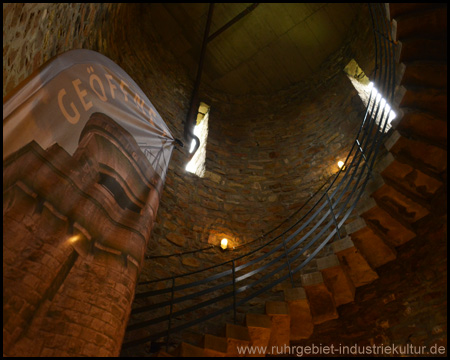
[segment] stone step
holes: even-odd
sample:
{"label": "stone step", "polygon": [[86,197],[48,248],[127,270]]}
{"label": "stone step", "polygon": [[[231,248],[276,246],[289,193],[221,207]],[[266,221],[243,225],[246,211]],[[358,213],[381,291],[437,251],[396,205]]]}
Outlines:
{"label": "stone step", "polygon": [[407,109],[403,109],[403,116],[400,122],[394,127],[402,134],[408,135],[407,136],[440,148],[446,150],[447,146],[447,122],[430,114],[418,111]]}
{"label": "stone step", "polygon": [[354,300],[355,292],[355,287],[346,271],[341,265],[337,256],[333,254],[325,257],[319,258],[316,261],[319,270],[322,274],[325,284],[332,294],[336,305],[337,306],[351,302]]}
{"label": "stone step", "polygon": [[304,288],[309,301],[312,318],[314,324],[320,324],[330,320],[338,318],[338,314],[333,296],[326,286],[321,272],[313,272],[315,273],[303,274],[301,276],[302,286]]}
{"label": "stone step", "polygon": [[445,151],[447,148],[447,121],[445,121],[440,118],[427,113],[411,109],[403,109],[403,117],[395,129],[411,138],[428,143],[431,145],[439,147]]}
{"label": "stone step", "polygon": [[395,19],[397,22],[397,39],[401,40],[404,39],[417,36],[436,39],[436,38],[445,39],[447,35],[447,11],[446,7],[433,7],[429,9],[421,11],[417,11],[410,13],[406,13],[401,16],[397,16]]}
{"label": "stone step", "polygon": [[308,338],[312,335],[314,328],[309,302],[304,288],[300,287],[288,289],[284,290],[284,301],[288,304],[290,315],[290,340],[295,341]]}
{"label": "stone step", "polygon": [[405,86],[420,87],[427,87],[441,89],[445,89],[447,85],[447,63],[442,61],[414,61],[407,63],[402,77],[401,84]]}
{"label": "stone step", "polygon": [[430,3],[389,3],[389,10],[390,18],[393,19],[397,17],[411,13],[415,13],[415,12],[427,10],[436,6],[436,4]]}
{"label": "stone step", "polygon": [[356,207],[355,208],[355,214],[356,214],[361,217],[361,215],[365,213],[373,208],[377,206],[377,205],[373,198],[363,195],[360,199]]}
{"label": "stone step", "polygon": [[389,153],[379,160],[375,167],[375,171],[380,172],[386,182],[397,190],[417,202],[424,206],[428,203],[442,186],[442,182],[425,174],[412,166],[395,160],[394,156]]}
{"label": "stone step", "polygon": [[209,357],[222,357],[226,356],[228,348],[228,343],[226,338],[209,334],[205,334],[203,341],[203,346],[205,354]]}
{"label": "stone step", "polygon": [[[400,228],[405,228],[405,232],[413,231],[411,227],[409,222],[405,220],[389,207],[386,209],[381,206],[376,201],[373,197],[363,196],[360,200],[355,210],[356,214],[361,217],[366,225],[369,227],[371,227],[369,223],[366,221],[368,217],[372,216],[372,218],[380,217],[379,221],[374,221],[372,228],[375,226],[375,231],[383,237],[383,234],[380,234],[380,230],[385,230],[381,229],[376,229],[376,224],[381,225],[384,223],[387,225],[392,224],[390,227],[396,226]],[[355,231],[354,229],[352,233]]]}
{"label": "stone step", "polygon": [[415,109],[426,112],[441,118],[446,118],[447,114],[447,95],[446,90],[429,88],[409,87],[405,87],[407,90],[398,106],[400,108],[404,107],[409,108]]}
{"label": "stone step", "polygon": [[[258,314],[246,313],[246,325],[248,329],[251,341],[252,346],[257,347],[261,349],[268,346],[272,329],[272,324],[270,316],[262,314]],[[248,356],[261,356],[265,354],[256,353],[247,355]]]}
{"label": "stone step", "polygon": [[239,325],[231,324],[227,323],[225,330],[225,335],[227,342],[227,349],[226,356],[244,356],[238,351],[238,347],[245,347],[250,345],[251,341],[249,331],[247,327]]}
{"label": "stone step", "polygon": [[429,39],[418,36],[417,37],[406,39],[400,39],[401,52],[398,61],[405,63],[422,60],[429,61],[447,61],[447,44],[446,40],[438,39]]}
{"label": "stone step", "polygon": [[180,357],[205,357],[207,356],[203,348],[189,344],[189,343],[182,342],[175,350],[173,356]]}
{"label": "stone step", "polygon": [[[354,220],[345,225],[345,229],[347,234],[349,234],[345,237],[347,237],[356,232],[367,227],[367,225],[364,220],[364,219],[359,216],[357,216]],[[335,253],[334,250],[333,243],[331,243],[331,247],[333,248],[333,253]],[[346,238],[342,239],[343,240]]]}
{"label": "stone step", "polygon": [[356,247],[350,237],[350,235],[340,240],[336,241],[331,244],[334,252],[337,256],[341,265],[349,275],[355,287],[363,286],[372,282],[378,278],[378,275],[369,264],[366,259]]}
{"label": "stone step", "polygon": [[380,178],[383,184],[376,189],[372,194],[373,198],[379,206],[391,213],[395,213],[405,221],[412,225],[429,214],[429,210],[422,206],[387,184]]}
{"label": "stone step", "polygon": [[372,177],[367,184],[365,190],[365,195],[362,196],[371,196],[374,192],[378,190],[382,187],[386,185],[386,184],[383,178],[380,173],[376,172],[375,168],[372,172]]}
{"label": "stone step", "polygon": [[447,170],[447,151],[440,148],[417,140],[411,139],[401,135],[399,131],[395,130],[385,142],[385,146],[394,156],[399,161],[412,165],[428,175],[432,176],[436,175],[439,177]]}
{"label": "stone step", "polygon": [[268,354],[272,354],[273,349],[273,355],[280,354],[284,351],[281,350],[284,349],[290,344],[290,316],[289,307],[287,303],[283,301],[266,301],[266,313],[270,318],[272,326],[273,331],[271,333],[268,346]]}
{"label": "stone step", "polygon": [[[415,232],[407,225],[394,218],[386,211],[378,206],[373,206],[370,210],[366,211],[362,216],[368,226],[379,236],[392,246],[399,246],[407,242],[416,237]],[[373,200],[375,204],[377,203]]]}
{"label": "stone step", "polygon": [[396,259],[396,252],[393,246],[389,245],[379,236],[370,228],[366,226],[358,231],[355,232],[350,236],[353,242],[358,249],[364,256],[367,261],[372,268],[377,268],[387,263]]}

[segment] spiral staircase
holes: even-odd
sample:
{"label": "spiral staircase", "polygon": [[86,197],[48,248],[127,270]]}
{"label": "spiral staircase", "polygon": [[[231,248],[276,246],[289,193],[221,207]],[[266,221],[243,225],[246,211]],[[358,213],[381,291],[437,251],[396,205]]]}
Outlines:
{"label": "spiral staircase", "polygon": [[[446,206],[447,158],[447,33],[446,4],[390,4],[381,10],[391,26],[390,30],[395,72],[395,87],[391,88],[397,116],[387,137],[373,141],[384,146],[373,159],[367,182],[357,187],[360,191],[350,207],[351,215],[339,219],[337,195],[326,196],[331,206],[328,216],[334,217],[328,231],[321,234],[327,238],[295,269],[293,252],[287,250],[288,233],[272,254],[285,254],[288,262],[281,268],[288,271],[271,286],[279,286],[291,280],[294,286],[282,287],[285,298],[265,300],[265,313],[246,312],[244,322],[224,324],[221,336],[206,333],[201,340],[181,342],[177,347],[170,346],[153,354],[159,356],[252,356],[248,352],[243,354],[238,351],[239,346],[261,347],[267,354],[276,355],[293,341],[309,338],[317,325],[339,317],[338,306],[354,301],[356,289],[378,279],[376,268],[396,259],[396,248],[415,239],[423,225],[442,213],[435,213]],[[150,321],[129,325],[123,346],[125,350],[148,341],[154,341],[157,337],[138,338]],[[169,322],[169,329],[159,333],[159,337],[170,337],[172,314],[175,310],[174,291],[177,287],[172,278],[171,291],[155,290],[150,295],[166,293],[168,299],[164,303],[171,310],[160,317]],[[234,305],[224,310],[236,312],[236,291],[235,274],[245,263],[233,261],[232,281]],[[259,291],[261,299],[271,287],[262,287]],[[151,303],[144,311],[156,308]],[[255,264],[250,261],[249,274]],[[370,127],[365,133],[376,133]],[[266,354],[256,352],[252,355],[261,356]],[[347,159],[355,161],[357,154]],[[291,251],[300,249],[294,245]]]}

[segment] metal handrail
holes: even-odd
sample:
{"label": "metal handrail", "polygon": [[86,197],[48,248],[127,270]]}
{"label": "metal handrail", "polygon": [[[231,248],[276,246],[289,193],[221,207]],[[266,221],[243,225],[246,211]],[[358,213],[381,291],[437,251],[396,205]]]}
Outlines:
{"label": "metal handrail", "polygon": [[[352,146],[342,167],[317,201],[305,214],[287,229],[266,243],[247,253],[225,262],[199,270],[177,276],[140,283],[146,285],[170,281],[170,285],[162,289],[140,292],[135,295],[135,299],[145,299],[149,304],[132,310],[132,314],[156,312],[157,317],[128,325],[128,331],[145,328],[158,324],[156,333],[123,343],[123,349],[165,337],[168,345],[171,335],[231,311],[235,321],[237,308],[288,279],[295,287],[294,275],[302,269],[333,239],[340,236],[340,229],[354,210],[371,176],[372,169],[384,139],[389,117],[376,101],[371,101],[373,95],[371,92],[365,113]],[[368,4],[374,37],[375,53],[374,83],[387,100],[393,102],[395,87],[395,43],[392,39],[390,27],[382,4]],[[175,319],[185,315],[192,315],[195,311],[213,306],[213,312],[199,316],[173,327]],[[177,285],[177,280],[213,270],[214,275],[205,275],[202,279],[189,282],[184,280]],[[187,301],[194,302],[183,308],[173,308]],[[161,331],[161,322],[168,322],[168,328]],[[341,176],[343,167],[348,168],[338,184],[337,179]],[[196,290],[194,294],[183,295],[182,291]],[[219,308],[214,307],[222,301],[228,301]],[[245,297],[238,299],[239,295],[250,291]],[[162,310],[169,307],[169,313],[165,314]],[[205,295],[215,295],[210,299],[206,299]],[[159,299],[166,294],[170,299]],[[240,263],[244,258],[248,258],[245,263]],[[259,254],[261,249],[268,250]],[[218,271],[225,266],[229,268]]]}

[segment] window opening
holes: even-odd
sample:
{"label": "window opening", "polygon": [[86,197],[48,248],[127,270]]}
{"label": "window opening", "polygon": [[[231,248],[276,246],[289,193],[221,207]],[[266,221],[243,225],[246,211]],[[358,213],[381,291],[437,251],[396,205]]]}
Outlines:
{"label": "window opening", "polygon": [[141,208],[132,201],[130,199],[127,195],[118,181],[111,176],[104,173],[100,173],[99,184],[103,186],[114,198],[118,205],[123,209],[127,209],[140,214]]}
{"label": "window opening", "polygon": [[391,127],[391,122],[396,118],[396,114],[388,103],[379,92],[374,85],[359,66],[353,58],[347,65],[344,70],[358,93],[365,106],[367,107],[369,103],[369,98],[371,102],[369,108],[374,116],[379,105],[376,121],[378,124],[387,120],[385,131],[386,133]]}
{"label": "window opening", "polygon": [[[193,132],[200,140],[200,145],[197,151],[189,162],[186,166],[186,171],[190,172],[200,177],[204,177],[205,173],[206,147],[207,138],[208,134],[208,128],[209,114],[210,106],[202,102],[201,101],[199,108],[197,116],[196,125]],[[195,142],[193,139],[191,145],[189,152],[192,153],[195,147]]]}

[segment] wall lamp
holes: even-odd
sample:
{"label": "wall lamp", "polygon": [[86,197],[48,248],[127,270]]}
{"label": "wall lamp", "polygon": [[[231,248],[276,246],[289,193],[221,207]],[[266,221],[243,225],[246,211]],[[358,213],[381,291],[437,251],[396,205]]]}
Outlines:
{"label": "wall lamp", "polygon": [[228,239],[224,238],[221,240],[220,247],[223,249],[221,250],[225,250],[227,248],[228,244]]}

